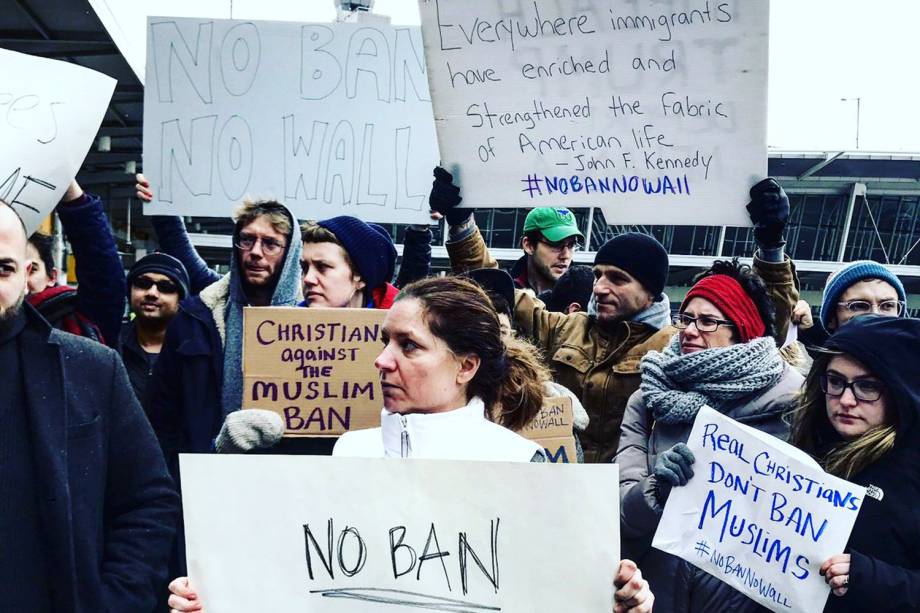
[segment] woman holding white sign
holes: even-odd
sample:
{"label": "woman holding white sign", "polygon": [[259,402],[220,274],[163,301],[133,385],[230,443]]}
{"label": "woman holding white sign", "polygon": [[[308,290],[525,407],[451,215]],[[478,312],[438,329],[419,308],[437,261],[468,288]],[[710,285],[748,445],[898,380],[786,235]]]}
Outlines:
{"label": "woman holding white sign", "polygon": [[821,566],[821,573],[833,591],[825,611],[920,611],[920,422],[920,380],[917,376],[920,353],[920,320],[868,315],[853,319],[831,336],[808,377],[800,408],[794,419],[792,442],[815,457],[827,472],[868,488],[845,552],[831,557]]}
{"label": "woman holding white sign", "polygon": [[[487,294],[475,282],[455,277],[425,279],[408,285],[395,301],[382,324],[384,347],[376,362],[383,389],[382,427],[348,432],[337,441],[333,455],[357,457],[396,457],[527,462],[544,460],[540,446],[488,419],[499,407],[510,422],[528,423],[542,406],[544,392],[540,366],[530,345],[502,333],[498,316]],[[615,613],[650,613],[654,599],[635,562],[621,560],[615,580]],[[169,604],[175,612],[203,611],[202,604],[185,576],[171,582]]]}
{"label": "woman holding white sign", "polygon": [[641,389],[632,395],[626,407],[616,461],[620,467],[622,553],[638,562],[655,591],[660,610],[672,612],[759,611],[761,607],[726,584],[673,555],[650,547],[671,487],[684,486],[693,475],[694,456],[685,444],[699,408],[707,405],[740,422],[783,439],[789,432],[782,415],[795,406],[796,395],[803,377],[782,360],[774,340],[774,312],[766,285],[752,270],[736,261],[716,261],[689,291],[673,323],[679,330],[662,352],[652,351],[641,360]]}

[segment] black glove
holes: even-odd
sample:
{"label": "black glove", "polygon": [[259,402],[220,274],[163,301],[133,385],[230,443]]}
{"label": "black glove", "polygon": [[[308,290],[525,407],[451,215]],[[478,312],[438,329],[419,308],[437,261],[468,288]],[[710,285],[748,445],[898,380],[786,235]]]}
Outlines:
{"label": "black glove", "polygon": [[751,201],[746,207],[754,226],[754,235],[758,245],[764,248],[778,248],[785,245],[785,240],[783,234],[789,218],[790,210],[789,199],[780,185],[772,178],[766,178],[753,186],[750,190]]}
{"label": "black glove", "polygon": [[459,209],[455,208],[462,202],[459,187],[453,184],[451,174],[441,167],[435,167],[434,172],[435,179],[432,184],[432,188],[429,198],[430,209],[445,216],[449,225],[459,225],[466,221],[472,212],[470,209]]}
{"label": "black glove", "polygon": [[659,483],[665,483],[671,486],[684,486],[693,475],[692,465],[695,461],[694,455],[685,443],[678,443],[658,456],[654,470],[654,474]]}

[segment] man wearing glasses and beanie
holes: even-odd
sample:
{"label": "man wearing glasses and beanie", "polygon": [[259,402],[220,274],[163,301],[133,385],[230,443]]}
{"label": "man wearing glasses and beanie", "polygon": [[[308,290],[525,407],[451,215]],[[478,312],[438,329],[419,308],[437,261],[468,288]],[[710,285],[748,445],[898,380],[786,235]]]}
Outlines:
{"label": "man wearing glasses and beanie", "polygon": [[142,406],[147,410],[146,389],[164,342],[167,327],[178,312],[179,301],[189,296],[189,281],[186,269],[180,261],[164,253],[152,253],[137,261],[127,275],[129,309],[133,317],[122,329],[119,338],[119,349],[126,367],[132,387]]}

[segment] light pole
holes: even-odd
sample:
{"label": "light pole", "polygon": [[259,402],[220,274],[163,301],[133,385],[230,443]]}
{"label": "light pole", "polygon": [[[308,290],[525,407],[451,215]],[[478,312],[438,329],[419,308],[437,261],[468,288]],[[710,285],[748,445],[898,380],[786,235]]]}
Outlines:
{"label": "light pole", "polygon": [[852,101],[856,101],[856,149],[859,150],[859,138],[860,116],[860,109],[861,97],[855,97],[851,98],[841,98],[840,100],[844,102]]}

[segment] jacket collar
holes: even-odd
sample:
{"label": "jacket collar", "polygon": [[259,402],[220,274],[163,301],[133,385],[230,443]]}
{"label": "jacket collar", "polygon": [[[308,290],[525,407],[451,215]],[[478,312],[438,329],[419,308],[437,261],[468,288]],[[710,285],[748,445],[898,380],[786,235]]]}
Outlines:
{"label": "jacket collar", "polygon": [[67,421],[69,412],[64,389],[65,385],[58,334],[30,305],[24,304],[27,323],[19,338],[19,344],[26,398],[25,406],[30,429],[33,458],[38,483],[39,509],[42,524],[49,536],[47,546],[51,567],[56,569],[56,579],[59,589],[51,591],[56,610],[73,610],[76,601],[72,579],[75,571],[75,557],[73,549],[71,503],[69,489],[67,445]]}
{"label": "jacket collar", "polygon": [[401,415],[382,410],[381,421],[383,451],[386,457],[407,457],[433,459],[529,461],[540,448],[537,444],[522,437],[486,419],[484,403],[479,397],[473,397],[465,407],[438,413],[416,413]]}
{"label": "jacket collar", "polygon": [[528,255],[524,254],[515,262],[510,271],[512,277],[516,286],[520,289],[532,289],[529,282],[528,273]]}
{"label": "jacket collar", "polygon": [[225,345],[226,329],[226,309],[230,293],[231,273],[228,273],[220,279],[202,290],[199,295],[201,302],[211,313],[221,340],[222,346]]}

